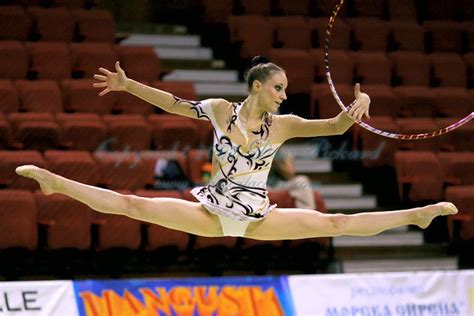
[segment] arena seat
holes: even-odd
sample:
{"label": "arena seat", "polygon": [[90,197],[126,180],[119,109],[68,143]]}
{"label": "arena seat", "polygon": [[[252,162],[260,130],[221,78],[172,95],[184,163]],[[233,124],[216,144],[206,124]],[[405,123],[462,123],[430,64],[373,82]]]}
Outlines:
{"label": "arena seat", "polygon": [[[148,115],[154,113],[157,108],[153,105],[131,94],[126,92],[121,91],[116,93],[116,102],[113,109],[113,112],[125,114],[129,114]],[[150,82],[146,81],[139,81],[146,85],[150,85]]]}
{"label": "arena seat", "polygon": [[[45,8],[32,6],[27,8],[27,12],[32,16],[34,25],[34,36],[42,41],[50,41],[71,42],[73,38],[74,28],[74,20],[67,8],[60,7],[52,8]],[[61,24],[61,28],[57,26]]]}
{"label": "arena seat", "polygon": [[17,189],[33,190],[40,188],[37,182],[31,179],[19,176],[15,172],[16,167],[23,165],[32,164],[44,168],[46,167],[46,163],[39,151],[28,150],[22,151],[15,151],[5,150],[0,152],[0,183],[8,188]]}
{"label": "arena seat", "polygon": [[185,175],[188,176],[189,174],[187,158],[183,151],[175,150],[159,150],[141,151],[138,158],[144,166],[145,170],[145,186],[154,186],[158,180],[155,179],[156,175],[156,164],[159,159],[170,160],[175,160],[179,165]]}
{"label": "arena seat", "polygon": [[269,16],[271,12],[272,3],[272,0],[262,0],[258,1],[248,0],[240,0],[240,4],[243,11],[242,13],[245,15],[258,15]]}
{"label": "arena seat", "polygon": [[402,107],[401,101],[390,86],[382,85],[362,85],[361,88],[362,91],[370,96],[371,101],[369,113],[371,117],[384,116],[396,117],[400,111],[401,105]]}
{"label": "arena seat", "polygon": [[[350,38],[351,28],[347,22],[343,19],[339,19],[334,25],[330,40],[330,48],[333,50],[348,50],[350,46]],[[317,18],[309,18],[309,24],[311,29],[313,42],[313,47],[323,48],[325,44],[326,32],[327,25],[328,19],[325,17],[321,17]]]}
{"label": "arena seat", "polygon": [[47,164],[47,169],[54,173],[58,174],[72,180],[89,185],[97,185],[99,182],[100,176],[100,171],[90,152],[86,151],[81,151],[69,150],[65,151],[53,150],[48,150],[44,152],[44,158]]}
{"label": "arena seat", "polygon": [[274,45],[278,48],[291,49],[307,49],[311,48],[311,30],[310,25],[307,21],[303,16],[282,16],[278,17],[270,17],[269,21],[272,25],[274,30],[276,45]]}
{"label": "arena seat", "polygon": [[110,93],[104,96],[99,96],[100,89],[93,87],[93,83],[97,83],[97,80],[91,79],[64,79],[61,83],[63,93],[65,110],[69,112],[94,113],[99,114],[110,114],[116,101],[117,95],[114,93]]}
{"label": "arena seat", "polygon": [[398,96],[401,102],[400,116],[407,117],[418,117],[422,118],[425,117],[429,118],[433,116],[436,110],[436,95],[434,89],[426,86],[398,86],[393,89],[394,93]]}
{"label": "arena seat", "polygon": [[61,137],[61,131],[60,127],[54,118],[53,114],[49,113],[10,113],[7,120],[11,123],[13,140],[17,148],[28,149],[42,150],[49,149],[54,149],[59,146]]}
{"label": "arena seat", "polygon": [[228,20],[230,38],[230,42],[239,45],[240,50],[239,54],[241,58],[248,59],[252,58],[257,55],[269,56],[268,55],[272,47],[273,37],[273,32],[272,27],[265,17],[261,16],[230,16]]}
{"label": "arena seat", "polygon": [[466,87],[467,83],[467,66],[459,54],[451,53],[434,53],[429,55],[429,59],[433,68],[433,76],[432,81],[437,85],[443,86],[460,87]]}
{"label": "arena seat", "polygon": [[[389,25],[387,22],[374,18],[353,18],[346,20],[353,29],[354,39],[354,45],[357,50],[368,51],[386,51],[388,47]],[[371,36],[367,36],[368,33]]]}
{"label": "arena seat", "polygon": [[72,74],[72,59],[69,44],[65,42],[27,42],[25,46],[31,61],[29,71],[34,78],[42,80],[42,79],[57,80],[71,78]]}
{"label": "arena seat", "polygon": [[93,151],[101,147],[105,147],[108,143],[107,134],[107,128],[99,115],[91,113],[57,113],[56,118],[62,129],[62,134],[61,145],[71,150],[82,150]]}
{"label": "arena seat", "polygon": [[21,103],[20,110],[30,112],[45,112],[54,113],[63,112],[62,95],[57,82],[52,80],[37,80],[33,81],[19,80],[14,83],[20,95]]}
{"label": "arena seat", "polygon": [[384,18],[384,3],[380,1],[376,0],[354,0],[351,4],[352,14],[357,17],[371,17],[380,19]]}
{"label": "arena seat", "polygon": [[391,83],[392,66],[390,61],[385,53],[381,52],[369,51],[363,51],[359,52],[352,52],[348,55],[354,60],[355,68],[355,75],[356,81],[362,84],[381,84],[390,85]]}
{"label": "arena seat", "polygon": [[440,87],[435,89],[436,99],[436,111],[439,116],[444,117],[463,117],[469,114],[474,108],[473,106],[474,102],[474,95],[469,93],[465,88],[459,87]]}
{"label": "arena seat", "polygon": [[[426,21],[422,24],[426,30],[426,34],[427,46],[428,52],[454,52],[459,53],[462,51],[463,39],[463,28],[461,23],[452,21]],[[431,3],[429,6],[431,7]]]}
{"label": "arena seat", "polygon": [[10,126],[4,114],[0,112],[0,150],[8,148],[10,144],[11,139],[11,135]]}
{"label": "arena seat", "polygon": [[116,48],[122,68],[126,71],[127,75],[135,80],[150,81],[158,80],[160,76],[160,61],[159,57],[150,46],[121,46],[117,45]]}
{"label": "arena seat", "polygon": [[[331,50],[329,62],[330,64],[331,78],[335,84],[352,84],[354,72],[354,62],[349,56],[347,52],[343,50]],[[314,76],[314,82],[319,83],[326,82],[326,72],[324,60],[324,49],[311,49],[310,53],[313,63],[315,67]]]}
{"label": "arena seat", "polygon": [[151,126],[154,145],[158,150],[167,150],[171,149],[180,150],[189,147],[196,147],[198,140],[198,134],[196,126],[191,118],[178,116],[170,114],[165,114],[157,115],[153,114],[148,117],[148,122]]}
{"label": "arena seat", "polygon": [[455,204],[459,211],[459,213],[453,216],[449,216],[448,219],[451,228],[451,232],[454,233],[453,228],[455,220],[460,222],[459,230],[456,232],[458,236],[452,236],[457,237],[462,241],[474,240],[474,185],[469,186],[451,186],[446,189],[445,194],[445,199]]}
{"label": "arena seat", "polygon": [[423,27],[416,23],[416,19],[412,21],[390,21],[388,25],[392,39],[391,48],[394,50],[407,51],[411,51],[424,52],[424,31]]}
{"label": "arena seat", "polygon": [[395,153],[395,170],[396,170],[400,196],[402,200],[406,201],[417,202],[428,200],[438,201],[442,199],[443,195],[443,187],[444,181],[441,169],[441,164],[435,153],[430,151],[399,151]]}
{"label": "arena seat", "polygon": [[116,28],[114,19],[110,11],[98,9],[86,10],[78,8],[71,10],[71,15],[77,24],[77,28],[80,39],[86,42],[100,42],[115,43],[115,34]]}
{"label": "arena seat", "polygon": [[6,5],[4,6],[0,6],[0,40],[12,40],[25,41],[28,39],[29,33],[31,29],[31,21],[30,17],[26,14],[23,7],[15,5]]}
{"label": "arena seat", "polygon": [[417,14],[416,7],[414,1],[410,0],[387,0],[387,5],[388,13],[390,17],[390,20],[406,20],[415,22],[417,19]]}
{"label": "arena seat", "polygon": [[88,250],[91,244],[91,227],[93,218],[93,214],[90,208],[84,204],[64,195],[56,194],[46,196],[40,191],[36,191],[34,194],[38,210],[38,221],[47,227],[46,240],[46,250],[55,250],[69,248],[83,250]]}
{"label": "arena seat", "polygon": [[0,112],[4,114],[15,112],[18,112],[20,107],[20,99],[19,94],[16,88],[11,80],[4,79],[0,79]]}
{"label": "arena seat", "polygon": [[38,241],[37,218],[37,209],[33,195],[31,192],[24,190],[0,190],[0,205],[3,205],[0,209],[0,221],[2,224],[0,228],[0,249],[18,248],[22,248],[30,250],[36,250]]}
{"label": "arena seat", "polygon": [[[444,141],[450,145],[448,149],[459,151],[474,151],[474,127],[472,123],[467,123],[454,131],[454,132],[441,136],[448,139]],[[461,117],[454,117],[450,118],[441,118],[434,120],[440,129],[447,127],[453,124],[461,119]]]}
{"label": "arena seat", "polygon": [[421,52],[410,52],[401,51],[390,53],[389,56],[393,64],[394,82],[398,85],[410,85],[429,86],[430,82],[430,62],[426,55]]}
{"label": "arena seat", "polygon": [[[341,108],[339,106],[336,102],[327,84],[313,84],[311,88],[311,118],[327,119],[335,116],[341,112]],[[336,88],[339,96],[343,102],[347,106],[355,99],[354,94],[354,89],[352,85],[341,84],[339,85],[336,84]]]}
{"label": "arena seat", "polygon": [[73,70],[80,73],[81,77],[84,78],[91,79],[94,74],[102,74],[99,70],[100,67],[115,71],[115,62],[119,60],[119,56],[115,49],[114,45],[107,43],[97,43],[85,42],[83,43],[71,43],[70,46],[73,66]]}
{"label": "arena seat", "polygon": [[287,90],[287,94],[309,94],[311,89],[311,85],[313,81],[313,60],[310,54],[303,50],[281,49],[272,49],[269,54],[270,60],[285,69],[291,70],[287,74],[289,84]]}
{"label": "arena seat", "polygon": [[108,135],[110,138],[110,146],[112,150],[133,150],[131,151],[140,150],[146,150],[150,149],[151,139],[151,130],[143,116],[130,114],[123,114],[119,115],[104,115],[103,120],[107,126],[108,131]]}
{"label": "arena seat", "polygon": [[286,16],[296,15],[303,16],[308,16],[310,13],[310,0],[297,0],[291,1],[279,0],[276,4],[277,9],[281,15]]}
{"label": "arena seat", "polygon": [[22,42],[16,41],[0,41],[0,78],[13,79],[24,79],[27,77],[28,67],[28,58],[27,53],[24,46]]}
{"label": "arena seat", "polygon": [[[401,134],[419,134],[438,130],[437,126],[435,122],[432,118],[423,118],[401,118],[396,120],[396,124],[399,126]],[[434,138],[424,139],[423,141],[417,140],[405,140],[402,142],[400,142],[400,148],[403,149],[423,151],[428,150],[435,152],[439,150],[442,142],[440,138]]]}

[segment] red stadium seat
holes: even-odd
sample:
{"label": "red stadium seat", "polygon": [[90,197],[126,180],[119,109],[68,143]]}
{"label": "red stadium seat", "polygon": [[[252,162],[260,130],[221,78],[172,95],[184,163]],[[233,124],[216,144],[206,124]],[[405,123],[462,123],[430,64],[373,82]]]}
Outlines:
{"label": "red stadium seat", "polygon": [[171,149],[180,150],[188,147],[195,148],[199,140],[196,126],[193,122],[193,119],[169,114],[165,114],[157,115],[153,114],[148,117],[148,121],[152,129],[152,135],[155,147],[160,150],[167,150]]}
{"label": "red stadium seat", "polygon": [[[329,59],[331,74],[331,78],[335,84],[352,84],[354,72],[354,61],[350,58],[348,52],[341,50],[332,50],[330,54]],[[310,53],[313,60],[313,64],[315,65],[314,82],[321,83],[326,81],[326,70],[324,60],[324,49],[312,49]]]}
{"label": "red stadium seat", "polygon": [[97,162],[101,176],[99,182],[104,184],[108,189],[120,189],[135,190],[144,188],[148,176],[146,167],[139,153],[133,152],[115,152],[97,151],[92,155]]}
{"label": "red stadium seat", "polygon": [[[351,26],[353,30],[354,34],[355,43],[356,48],[360,50],[371,51],[385,51],[388,47],[389,25],[387,22],[378,19],[372,18],[353,18],[348,20],[348,22]],[[367,36],[368,33],[371,36]]]}
{"label": "red stadium seat", "polygon": [[468,82],[467,83],[469,88],[472,88],[474,85],[474,53],[468,53],[462,56],[465,63],[467,67],[467,78]]}
{"label": "red stadium seat", "polygon": [[[28,7],[28,13],[32,16],[35,27],[34,29],[35,33],[35,37],[42,41],[52,41],[71,42],[73,38],[74,26],[74,21],[68,9],[59,7],[55,8],[48,8],[34,7]],[[61,28],[57,26],[61,24]]]}
{"label": "red stadium seat", "polygon": [[71,78],[72,72],[72,62],[71,55],[68,43],[62,42],[26,42],[26,48],[30,57],[31,62],[30,67],[30,72],[32,72],[37,79],[43,79],[58,80]]}
{"label": "red stadium seat", "polygon": [[201,0],[200,2],[201,8],[203,12],[203,18],[206,23],[226,23],[228,18],[232,14],[233,8],[233,0],[223,0],[218,2],[211,0]]}
{"label": "red stadium seat", "polygon": [[469,114],[474,108],[474,95],[469,93],[465,88],[449,87],[440,87],[435,90],[436,96],[436,110],[439,115],[445,117],[463,117]]}
{"label": "red stadium seat", "polygon": [[57,148],[60,142],[61,136],[61,131],[60,127],[55,120],[53,114],[49,113],[12,113],[7,116],[12,128],[13,137],[17,147],[21,148],[41,150]]}
{"label": "red stadium seat", "polygon": [[8,188],[32,190],[39,189],[38,183],[34,180],[17,175],[15,172],[16,167],[28,164],[32,164],[44,168],[46,167],[46,163],[39,151],[0,151],[0,182],[3,186],[7,186]]}
{"label": "red stadium seat", "polygon": [[428,43],[428,47],[429,51],[438,52],[455,52],[459,53],[462,49],[463,37],[462,28],[462,24],[458,22],[448,21],[425,21],[423,25],[426,30]]}
{"label": "red stadium seat", "polygon": [[[416,202],[427,200],[434,200],[438,201],[442,199],[443,195],[443,176],[440,162],[434,152],[418,151],[402,152],[400,151],[395,153],[395,166],[401,199],[407,197],[409,201]],[[404,185],[409,185],[408,189]]]}
{"label": "red stadium seat", "polygon": [[384,3],[380,1],[376,0],[354,0],[352,3],[353,15],[359,17],[370,17],[382,19],[384,16]]}
{"label": "red stadium seat", "polygon": [[23,8],[20,6],[11,5],[13,6],[0,6],[0,40],[12,40],[27,41],[31,27],[31,21],[30,17],[26,14]]}
{"label": "red stadium seat", "polygon": [[291,196],[288,191],[284,190],[269,190],[268,192],[268,196],[272,205],[276,203],[278,208],[294,208],[295,206],[293,198]]}
{"label": "red stadium seat", "polygon": [[138,250],[141,243],[141,222],[122,215],[108,214],[96,212],[95,215],[95,222],[99,223],[98,234],[98,239],[95,250],[102,251],[118,248],[124,248],[130,250]]}
{"label": "red stadium seat", "polygon": [[75,151],[71,150],[65,151],[49,150],[44,152],[44,158],[50,171],[75,181],[90,185],[97,185],[99,182],[100,176],[100,171],[94,159],[88,151]]}
{"label": "red stadium seat", "polygon": [[451,53],[434,53],[429,56],[433,69],[433,76],[432,80],[438,85],[443,86],[462,87],[466,87],[467,83],[467,66],[459,54]]}
{"label": "red stadium seat", "polygon": [[403,20],[416,21],[417,17],[417,13],[416,9],[415,2],[411,0],[388,0],[387,2],[388,12],[391,20]]}
{"label": "red stadium seat", "polygon": [[371,100],[370,111],[370,117],[383,116],[396,117],[398,114],[402,105],[401,101],[390,86],[382,85],[362,85],[361,90],[369,95]]}
{"label": "red stadium seat", "polygon": [[108,142],[107,135],[107,129],[104,122],[101,119],[99,115],[90,113],[58,113],[56,118],[62,129],[62,134],[61,145],[74,150],[83,150],[92,151],[107,146]]}
{"label": "red stadium seat", "polygon": [[31,112],[42,112],[57,113],[63,111],[62,96],[58,85],[56,81],[48,80],[43,80],[29,81],[22,80],[14,82],[19,92],[21,100],[21,110]]}
{"label": "red stadium seat", "polygon": [[117,50],[121,65],[129,77],[135,80],[148,81],[150,82],[156,80],[160,77],[160,61],[159,57],[150,46],[117,46]]}
{"label": "red stadium seat", "polygon": [[435,91],[431,88],[424,86],[401,86],[393,88],[393,90],[398,97],[400,98],[401,102],[401,115],[404,116],[427,117],[432,117],[436,109],[436,99]]}
{"label": "red stadium seat", "polygon": [[110,114],[116,101],[117,95],[114,93],[110,93],[104,96],[98,96],[100,90],[93,87],[93,83],[98,82],[93,79],[78,79],[74,80],[70,79],[62,80],[62,89],[65,102],[64,105],[66,110],[69,111],[87,113],[106,114]]}
{"label": "red stadium seat", "polygon": [[34,194],[38,210],[38,221],[47,226],[46,249],[51,250],[70,248],[82,250],[88,250],[91,244],[91,230],[93,214],[90,208],[86,205],[69,197],[59,194],[54,194],[46,197],[41,191],[36,191]]}
{"label": "red stadium seat", "polygon": [[424,31],[423,27],[416,23],[416,19],[412,21],[390,21],[388,25],[391,31],[391,35],[393,40],[392,45],[393,50],[411,51],[415,51],[424,52]]}
{"label": "red stadium seat", "polygon": [[15,112],[19,111],[20,104],[20,100],[18,92],[13,84],[11,80],[0,79],[0,113],[8,113]]}
{"label": "red stadium seat", "polygon": [[[338,50],[348,50],[350,45],[350,38],[351,28],[348,23],[344,20],[338,19],[337,23],[334,24],[330,40],[330,48]],[[327,24],[328,20],[325,16],[320,18],[310,18],[309,23],[311,28],[313,41],[315,45],[313,47],[323,48],[325,44],[326,32]]]}
{"label": "red stadium seat", "polygon": [[283,16],[291,15],[308,16],[310,12],[310,0],[295,0],[291,1],[279,0],[277,3],[278,10]]}
{"label": "red stadium seat", "polygon": [[311,48],[311,30],[310,25],[307,21],[303,16],[283,16],[279,17],[270,17],[269,21],[273,26],[276,36],[276,47],[280,48],[289,49],[307,49]]}
{"label": "red stadium seat", "polygon": [[131,115],[124,114],[120,115],[105,115],[103,119],[107,126],[110,139],[111,150],[133,150],[131,151],[140,150],[146,150],[150,149],[151,139],[151,130],[143,116],[139,115]]}
{"label": "red stadium seat", "polygon": [[4,149],[8,147],[11,141],[11,135],[10,126],[3,113],[0,112],[0,149]]}
{"label": "red stadium seat", "polygon": [[77,26],[80,39],[89,42],[100,42],[115,43],[115,34],[116,28],[114,19],[110,11],[98,9],[89,10],[79,9],[75,9],[71,11],[71,13],[75,21],[77,21]]}
{"label": "red stadium seat", "polygon": [[410,85],[429,86],[430,82],[430,62],[426,55],[421,52],[400,52],[392,52],[389,56],[393,64],[393,70],[394,80],[397,85]]}
{"label": "red stadium seat", "polygon": [[0,41],[0,78],[13,79],[25,79],[27,75],[28,67],[28,57],[24,46],[21,42],[17,41]]}
{"label": "red stadium seat", "polygon": [[70,46],[73,64],[73,70],[81,72],[81,77],[89,79],[95,74],[101,73],[97,70],[101,67],[114,71],[115,71],[115,62],[119,60],[119,56],[112,44],[106,43],[72,43]]}
{"label": "red stadium seat", "polygon": [[288,83],[287,94],[309,94],[311,89],[311,85],[313,81],[313,60],[311,56],[308,52],[301,50],[274,49],[269,53],[270,60],[285,69],[292,70],[287,73]]}
{"label": "red stadium seat", "polygon": [[21,190],[0,190],[0,205],[3,205],[0,209],[0,221],[2,224],[0,227],[0,249],[16,248],[18,247],[30,250],[36,250],[38,241],[37,218],[37,210],[34,198],[32,192]]}
{"label": "red stadium seat", "polygon": [[248,0],[241,0],[240,2],[243,12],[244,15],[258,15],[269,16],[271,12],[271,0],[262,0],[258,1]]}
{"label": "red stadium seat", "polygon": [[271,24],[267,20],[267,19],[261,16],[230,16],[228,22],[229,26],[230,38],[231,43],[236,43],[240,45],[240,58],[249,59],[257,55],[263,55],[268,56],[272,46],[273,36],[273,32]]}
{"label": "red stadium seat", "polygon": [[[327,119],[335,116],[341,112],[341,109],[337,103],[327,84],[313,84],[311,94],[311,105],[312,103],[311,112],[311,117],[314,118]],[[336,84],[336,88],[339,96],[343,102],[347,106],[355,99],[354,94],[354,88],[350,85],[341,84],[339,85]]]}
{"label": "red stadium seat", "polygon": [[354,60],[355,66],[355,76],[357,81],[364,84],[380,84],[391,85],[391,80],[392,66],[390,61],[385,53],[381,52],[352,52],[349,56]]}

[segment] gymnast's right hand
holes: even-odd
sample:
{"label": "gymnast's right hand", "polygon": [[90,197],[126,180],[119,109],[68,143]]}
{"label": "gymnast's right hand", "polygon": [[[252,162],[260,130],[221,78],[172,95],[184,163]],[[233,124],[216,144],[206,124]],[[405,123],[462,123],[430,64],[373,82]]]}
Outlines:
{"label": "gymnast's right hand", "polygon": [[99,71],[105,75],[94,74],[94,78],[102,82],[97,83],[93,83],[93,87],[100,88],[106,88],[100,92],[98,96],[102,96],[112,91],[124,91],[126,82],[128,79],[124,71],[120,66],[118,60],[115,64],[116,73],[112,72],[107,69],[103,68],[99,68]]}

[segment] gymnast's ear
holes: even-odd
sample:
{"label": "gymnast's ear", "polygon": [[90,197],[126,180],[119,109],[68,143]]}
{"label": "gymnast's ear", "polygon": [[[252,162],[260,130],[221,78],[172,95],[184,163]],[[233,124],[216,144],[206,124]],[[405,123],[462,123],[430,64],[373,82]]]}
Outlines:
{"label": "gymnast's ear", "polygon": [[259,92],[262,86],[262,83],[258,80],[254,80],[252,84],[252,91],[257,92]]}

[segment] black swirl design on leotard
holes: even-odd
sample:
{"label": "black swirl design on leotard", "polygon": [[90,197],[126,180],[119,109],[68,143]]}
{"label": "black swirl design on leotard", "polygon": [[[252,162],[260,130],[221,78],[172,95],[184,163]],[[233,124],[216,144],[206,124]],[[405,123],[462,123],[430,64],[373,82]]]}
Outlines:
{"label": "black swirl design on leotard", "polygon": [[202,107],[202,103],[199,101],[194,101],[183,99],[173,95],[173,97],[175,101],[172,106],[175,106],[179,104],[190,104],[190,109],[195,111],[196,113],[196,117],[199,118],[205,118],[210,121],[210,118],[207,113],[206,114]]}

